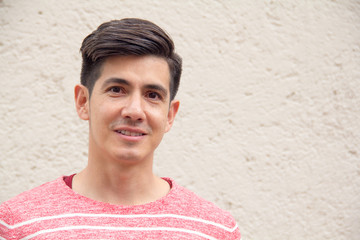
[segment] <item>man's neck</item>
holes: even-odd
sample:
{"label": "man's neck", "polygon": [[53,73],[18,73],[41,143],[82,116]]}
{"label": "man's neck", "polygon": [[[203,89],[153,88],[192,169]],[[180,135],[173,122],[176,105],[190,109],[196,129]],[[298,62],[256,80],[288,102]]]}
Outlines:
{"label": "man's neck", "polygon": [[163,197],[169,192],[170,188],[169,184],[164,180],[154,175],[151,170],[145,168],[143,169],[136,165],[130,166],[109,166],[105,167],[93,166],[90,164],[82,171],[74,176],[73,183],[73,190],[79,194],[94,200],[105,202],[117,205],[139,205],[155,201]]}

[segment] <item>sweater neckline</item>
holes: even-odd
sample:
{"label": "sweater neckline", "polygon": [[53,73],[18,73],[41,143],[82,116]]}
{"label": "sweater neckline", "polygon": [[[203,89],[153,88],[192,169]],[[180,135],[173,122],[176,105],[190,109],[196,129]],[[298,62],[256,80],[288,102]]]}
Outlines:
{"label": "sweater neckline", "polygon": [[[79,194],[72,190],[71,186],[69,186],[69,178],[66,183],[65,180],[67,177],[71,177],[71,180],[75,174],[68,176],[64,176],[60,177],[57,181],[59,188],[64,190],[64,194],[68,196],[79,201],[83,201],[86,204],[90,204],[93,206],[107,207],[109,208],[130,209],[157,208],[163,206],[170,202],[175,195],[178,190],[178,186],[173,179],[166,177],[160,177],[169,183],[170,187],[170,191],[164,196],[154,201],[143,204],[137,205],[118,205],[100,201],[89,198]],[[70,184],[73,182],[71,181]]]}

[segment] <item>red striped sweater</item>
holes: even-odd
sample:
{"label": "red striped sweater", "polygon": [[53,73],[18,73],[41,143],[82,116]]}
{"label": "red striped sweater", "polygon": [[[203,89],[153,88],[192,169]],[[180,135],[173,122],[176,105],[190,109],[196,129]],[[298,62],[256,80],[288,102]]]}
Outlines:
{"label": "red striped sweater", "polygon": [[44,184],[32,190],[23,193],[5,202],[0,205],[0,239],[192,239],[227,239],[236,240],[240,239],[239,229],[233,217],[227,212],[218,208],[214,204],[202,199],[188,190],[178,185],[170,179],[165,179],[171,183],[172,187],[168,195],[154,202],[142,205],[130,206],[119,206],[95,201],[77,194],[65,184],[62,177],[57,180]]}

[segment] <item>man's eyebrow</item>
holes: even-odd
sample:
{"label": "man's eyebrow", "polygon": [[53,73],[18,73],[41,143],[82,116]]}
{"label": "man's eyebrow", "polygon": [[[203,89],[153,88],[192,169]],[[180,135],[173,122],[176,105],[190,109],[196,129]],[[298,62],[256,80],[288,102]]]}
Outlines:
{"label": "man's eyebrow", "polygon": [[[114,83],[119,84],[121,84],[129,86],[131,85],[130,82],[124,79],[120,78],[114,78],[116,77],[112,78],[106,79],[102,85],[102,88],[104,88],[109,85]],[[147,84],[143,87],[146,89],[149,89],[156,90],[162,93],[164,97],[167,97],[168,93],[167,89],[162,86],[158,84]]]}
{"label": "man's eyebrow", "polygon": [[110,78],[106,80],[105,80],[103,84],[102,85],[103,88],[110,84],[114,83],[127,85],[129,86],[130,84],[127,80],[119,78]]}

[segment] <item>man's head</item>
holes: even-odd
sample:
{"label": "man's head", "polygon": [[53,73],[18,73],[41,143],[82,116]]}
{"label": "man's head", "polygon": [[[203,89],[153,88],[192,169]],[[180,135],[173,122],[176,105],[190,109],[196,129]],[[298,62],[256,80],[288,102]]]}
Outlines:
{"label": "man's head", "polygon": [[170,101],[173,100],[177,92],[179,85],[182,68],[182,61],[180,56],[174,52],[174,44],[170,37],[159,27],[151,22],[141,19],[127,18],[129,19],[115,20],[101,24],[96,30],[85,38],[80,49],[82,56],[81,84],[87,87],[90,95],[97,80],[101,74],[102,66],[105,60],[111,56],[132,56],[130,55],[141,56],[152,55],[164,58],[168,64],[170,72]]}

